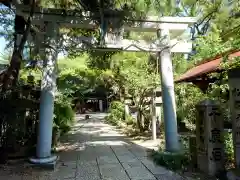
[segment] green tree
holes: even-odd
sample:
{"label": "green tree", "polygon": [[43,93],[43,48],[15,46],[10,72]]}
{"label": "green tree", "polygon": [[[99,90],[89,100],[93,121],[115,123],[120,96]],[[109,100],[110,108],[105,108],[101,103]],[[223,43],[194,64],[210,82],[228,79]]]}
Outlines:
{"label": "green tree", "polygon": [[[146,130],[148,128],[148,124],[151,120],[149,115],[149,105],[150,101],[149,98],[153,92],[153,90],[159,86],[160,80],[157,74],[153,71],[151,71],[149,65],[148,67],[147,58],[146,56],[142,63],[137,62],[131,66],[129,66],[124,70],[123,71],[123,75],[125,78],[125,86],[127,90],[127,92],[133,99],[135,105],[137,109],[137,115],[138,113],[137,122],[138,128],[142,131]],[[140,58],[136,58],[136,61],[140,61]]]}
{"label": "green tree", "polygon": [[153,68],[148,62],[148,54],[144,53],[129,53],[125,52],[127,53],[123,53],[115,54],[111,59],[111,68],[103,74],[105,79],[107,78],[108,86],[113,88],[113,92],[117,94],[118,99],[123,102],[125,98],[130,97],[132,98],[136,108],[137,108],[137,124],[140,131],[144,131],[144,130],[148,129],[148,125],[150,121],[149,113],[149,105],[150,101],[148,97],[150,97],[154,89],[158,86],[160,82],[159,77],[152,68]]}

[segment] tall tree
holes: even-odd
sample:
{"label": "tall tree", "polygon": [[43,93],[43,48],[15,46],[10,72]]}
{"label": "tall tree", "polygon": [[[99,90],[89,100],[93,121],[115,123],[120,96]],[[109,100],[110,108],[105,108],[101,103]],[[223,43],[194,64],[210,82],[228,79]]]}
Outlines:
{"label": "tall tree", "polygon": [[27,38],[31,28],[31,23],[35,5],[35,0],[31,1],[24,1],[24,4],[29,5],[31,5],[31,11],[27,20],[26,20],[21,16],[15,15],[14,28],[14,45],[13,52],[9,67],[5,73],[2,84],[2,91],[5,92],[10,88],[14,86],[16,86],[16,84],[18,80],[19,71],[21,66],[22,57],[23,49],[24,51],[24,46],[27,40]]}

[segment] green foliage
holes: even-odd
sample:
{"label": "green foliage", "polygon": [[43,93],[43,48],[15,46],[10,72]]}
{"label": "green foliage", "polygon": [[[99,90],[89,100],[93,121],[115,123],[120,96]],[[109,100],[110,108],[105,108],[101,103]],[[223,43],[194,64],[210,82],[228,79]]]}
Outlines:
{"label": "green foliage", "polygon": [[29,69],[23,68],[25,69],[21,69],[20,74],[20,80],[26,83],[28,82],[28,78],[29,76],[33,76],[34,77],[33,81],[33,85],[34,83],[37,87],[39,84],[40,79],[41,81],[42,75],[41,70],[36,68],[34,69]]}
{"label": "green foliage", "polygon": [[59,78],[57,80],[58,88],[61,92],[70,97],[74,97],[79,99],[83,99],[84,98],[90,94],[97,94],[100,96],[105,97],[108,90],[104,87],[105,85],[104,79],[102,78],[105,71],[94,69],[90,69],[85,65],[86,61],[86,60],[89,56],[88,55],[84,55],[84,56],[74,59],[64,59],[59,61],[60,70],[59,74]]}
{"label": "green foliage", "polygon": [[[230,58],[232,59],[228,60],[228,57],[225,57],[224,61],[221,63],[221,68],[223,69],[227,69],[225,70],[229,69],[238,68],[240,67],[240,57]],[[223,80],[226,80],[227,76],[227,71],[225,71],[223,75],[224,75]]]}
{"label": "green foliage", "polygon": [[114,101],[110,104],[109,112],[108,113],[110,114],[106,117],[106,121],[112,124],[117,126],[121,124],[118,123],[125,123],[127,125],[134,125],[136,121],[131,115],[127,115],[126,117],[124,109],[124,104],[122,102],[118,101]]}
{"label": "green foliage", "polygon": [[118,101],[113,101],[110,105],[110,109],[109,107],[110,111],[114,109],[115,109],[120,112],[122,112],[120,113],[124,112],[124,104]]}
{"label": "green foliage", "polygon": [[118,101],[113,101],[110,106],[109,110],[109,114],[110,115],[106,116],[106,121],[114,125],[118,125],[119,122],[123,122],[125,118],[124,115],[125,115],[124,112],[124,104]]}
{"label": "green foliage", "polygon": [[61,72],[62,74],[62,70],[63,71],[78,69],[85,69],[86,67],[86,61],[88,57],[88,55],[86,54],[82,54],[82,55],[75,58],[70,58],[72,59],[68,58],[60,59],[58,61],[58,68]]}
{"label": "green foliage", "polygon": [[[180,83],[175,85],[176,104],[177,110],[176,108],[178,122],[185,122],[187,127],[191,129],[195,128],[196,109],[195,108],[196,104],[205,98],[206,96],[199,88],[194,85],[190,83]],[[182,74],[187,70],[190,65],[191,67],[191,61],[189,62],[181,56],[177,55],[173,55],[173,62],[174,72],[175,76],[178,76]]]}
{"label": "green foliage", "polygon": [[155,162],[159,165],[166,167],[167,169],[174,170],[183,170],[189,163],[188,157],[184,154],[183,153],[179,153],[161,152],[153,152],[152,157]]}
{"label": "green foliage", "polygon": [[99,51],[101,52],[97,51],[89,51],[89,57],[87,61],[86,62],[87,66],[92,69],[98,69],[103,70],[110,69],[111,65],[111,57],[118,52],[105,52]]}
{"label": "green foliage", "polygon": [[233,143],[232,134],[233,133],[226,133],[224,134],[224,138],[225,152],[228,160],[233,161],[234,157]]}
{"label": "green foliage", "polygon": [[[101,78],[105,83],[105,87],[106,87],[112,90],[114,96],[118,99],[123,102],[126,97],[132,97],[134,103],[137,109],[139,115],[137,119],[138,123],[138,128],[143,132],[149,122],[148,113],[147,107],[148,109],[149,100],[145,98],[150,95],[152,92],[160,83],[159,77],[153,70],[153,66],[149,62],[149,57],[148,59],[149,54],[143,53],[118,53],[113,55],[109,59],[109,68],[103,72]],[[104,59],[100,60],[104,62]]]}
{"label": "green foliage", "polygon": [[201,37],[196,40],[195,43],[196,45],[197,43],[197,49],[196,47],[197,54],[192,57],[192,61],[194,62],[191,67],[190,65],[189,68],[190,68],[195,65],[201,63],[203,63],[203,61],[210,60],[216,56],[216,55],[220,55],[225,52],[231,50],[235,50],[240,48],[239,44],[240,40],[239,38],[235,39],[231,38],[230,37],[228,41],[224,41],[221,36],[219,32],[208,32],[210,33],[206,36]]}
{"label": "green foliage", "polygon": [[70,128],[74,121],[75,115],[74,110],[73,112],[72,107],[71,100],[62,94],[61,93],[56,97],[54,107],[54,128],[57,129],[63,134],[67,133],[70,129]]}
{"label": "green foliage", "polygon": [[185,122],[188,127],[188,128],[193,129],[195,124],[196,119],[196,107],[195,109],[196,104],[202,100],[204,100],[204,96],[205,97],[207,96],[201,92],[201,90],[194,85],[190,84],[177,84],[175,87],[176,99],[177,111],[177,115],[178,121]]}
{"label": "green foliage", "polygon": [[136,121],[132,116],[133,115],[127,115],[125,121],[126,124],[129,125],[134,125]]}

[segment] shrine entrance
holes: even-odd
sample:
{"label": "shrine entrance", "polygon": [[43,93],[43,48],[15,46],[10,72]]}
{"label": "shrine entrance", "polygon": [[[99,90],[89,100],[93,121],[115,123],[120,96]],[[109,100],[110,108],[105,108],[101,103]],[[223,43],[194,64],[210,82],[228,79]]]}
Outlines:
{"label": "shrine entrance", "polygon": [[[102,17],[101,32],[101,41],[99,45],[93,37],[77,37],[79,44],[76,49],[80,51],[92,50],[99,51],[120,51],[137,52],[141,51],[155,53],[160,61],[161,85],[163,105],[166,145],[166,151],[171,152],[176,152],[180,150],[178,138],[175,101],[172,64],[171,57],[171,53],[187,53],[191,52],[192,45],[186,40],[180,37],[188,28],[191,25],[196,22],[196,19],[191,17],[148,17],[149,20],[141,20],[129,19],[123,20],[115,14],[113,17]],[[59,43],[59,27],[73,27],[81,29],[95,29],[99,26],[92,21],[89,13],[61,10],[63,9],[39,8],[36,6],[33,19],[34,26],[37,35],[31,37],[39,55],[45,61],[44,66],[41,90],[40,118],[36,157],[30,158],[31,162],[38,164],[53,164],[58,157],[51,155],[51,145],[53,108],[54,97],[56,88],[56,62],[59,49],[62,44]],[[136,41],[127,39],[123,39],[123,31],[146,32],[155,32],[158,38],[152,42],[148,42],[144,40],[140,40]],[[20,5],[16,5],[16,14],[26,18],[30,11],[29,6]],[[105,27],[104,23],[106,20],[111,21],[116,25],[117,32],[111,34],[109,27]],[[63,43],[71,43],[67,41]],[[154,127],[157,124],[153,123]]]}

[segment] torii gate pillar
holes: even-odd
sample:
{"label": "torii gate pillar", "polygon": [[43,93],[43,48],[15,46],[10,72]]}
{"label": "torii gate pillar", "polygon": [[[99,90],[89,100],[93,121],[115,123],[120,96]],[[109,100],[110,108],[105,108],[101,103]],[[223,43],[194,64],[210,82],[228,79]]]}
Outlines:
{"label": "torii gate pillar", "polygon": [[[162,89],[163,111],[164,118],[165,134],[165,143],[166,151],[171,152],[176,152],[180,150],[178,133],[177,129],[176,106],[175,101],[174,87],[173,74],[171,56],[170,48],[165,48],[159,53],[160,63],[161,83]],[[169,29],[161,29],[160,31],[160,35],[161,37],[165,37],[165,46],[168,47],[170,43],[169,44],[170,40]]]}
{"label": "torii gate pillar", "polygon": [[47,22],[47,27],[46,31],[47,31],[44,42],[46,44],[45,49],[45,57],[43,73],[41,88],[40,107],[39,122],[38,137],[37,142],[36,157],[30,159],[30,162],[43,166],[48,166],[46,167],[54,168],[57,157],[52,155],[51,156],[52,135],[53,121],[54,103],[54,99],[56,88],[56,63],[58,51],[57,50],[57,45],[58,27],[56,23],[51,22]]}

